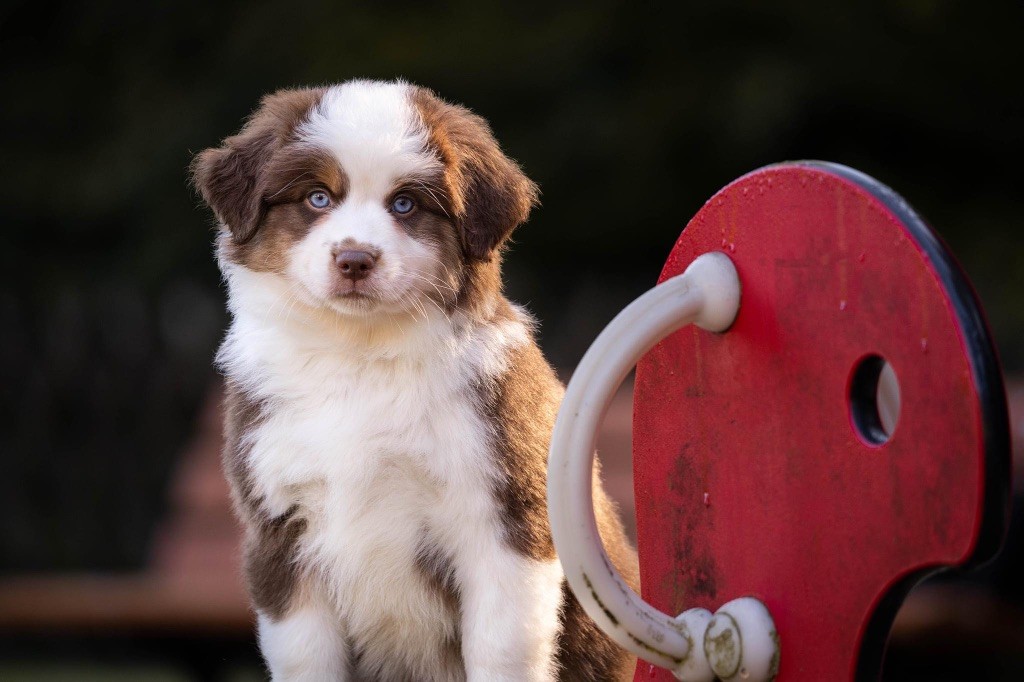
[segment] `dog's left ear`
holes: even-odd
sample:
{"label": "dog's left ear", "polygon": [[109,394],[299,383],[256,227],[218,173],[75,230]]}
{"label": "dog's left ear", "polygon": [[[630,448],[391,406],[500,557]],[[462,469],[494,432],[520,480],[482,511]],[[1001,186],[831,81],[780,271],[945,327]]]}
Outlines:
{"label": "dog's left ear", "polygon": [[264,187],[265,170],[274,154],[289,138],[319,100],[322,91],[314,89],[280,90],[263,98],[260,107],[253,113],[239,133],[225,139],[221,147],[206,149],[195,157],[191,165],[192,179],[194,185],[222,223],[226,225],[236,243],[245,243],[254,236],[265,214]]}
{"label": "dog's left ear", "polygon": [[486,121],[463,107],[446,103],[426,88],[417,88],[414,93],[414,101],[428,130],[430,141],[442,158],[454,216],[467,256],[477,260],[489,260],[502,246],[516,227],[526,221],[532,208],[539,203],[539,188],[524,173],[517,163],[502,152]]}
{"label": "dog's left ear", "polygon": [[504,244],[514,229],[526,221],[532,208],[539,203],[539,188],[523,172],[517,163],[503,154],[490,132],[489,128],[485,128],[487,135],[486,140],[476,139],[472,153],[466,155],[465,184],[463,190],[465,216],[462,222],[462,230],[467,252],[470,257],[488,261],[492,254]]}

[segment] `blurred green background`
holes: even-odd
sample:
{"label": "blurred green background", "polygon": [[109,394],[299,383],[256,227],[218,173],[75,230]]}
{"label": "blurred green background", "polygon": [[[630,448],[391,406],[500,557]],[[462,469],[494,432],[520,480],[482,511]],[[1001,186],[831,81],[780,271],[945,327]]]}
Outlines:
{"label": "blurred green background", "polygon": [[854,166],[896,189],[929,220],[956,253],[983,300],[1008,375],[1024,372],[1024,198],[1019,167],[1024,145],[1024,5],[1018,1],[756,2],[675,3],[659,9],[642,3],[594,2],[585,4],[452,2],[441,6],[396,2],[207,3],[185,2],[5,3],[0,10],[0,466],[0,572],[133,569],[142,565],[167,500],[168,478],[215,376],[210,360],[224,327],[223,292],[211,254],[212,220],[186,182],[191,155],[235,131],[263,94],[285,86],[330,83],[354,77],[405,78],[467,105],[490,120],[499,140],[541,186],[543,205],[517,234],[506,267],[509,294],[538,314],[545,353],[562,369],[570,370],[598,331],[623,306],[655,282],[665,256],[688,218],[721,186],[751,169],[785,159],[818,158]]}

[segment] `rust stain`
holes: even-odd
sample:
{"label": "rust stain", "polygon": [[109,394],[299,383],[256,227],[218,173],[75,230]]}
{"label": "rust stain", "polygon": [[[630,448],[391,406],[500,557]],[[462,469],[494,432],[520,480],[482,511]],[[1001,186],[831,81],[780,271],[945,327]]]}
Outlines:
{"label": "rust stain", "polygon": [[692,458],[690,443],[684,445],[674,459],[671,477],[671,488],[674,493],[671,538],[672,563],[676,568],[676,572],[665,577],[662,586],[662,592],[672,595],[672,605],[677,613],[694,606],[694,602],[711,603],[717,599],[718,568],[707,541],[712,524],[713,508],[703,506],[703,494],[707,489],[707,472],[701,473]]}

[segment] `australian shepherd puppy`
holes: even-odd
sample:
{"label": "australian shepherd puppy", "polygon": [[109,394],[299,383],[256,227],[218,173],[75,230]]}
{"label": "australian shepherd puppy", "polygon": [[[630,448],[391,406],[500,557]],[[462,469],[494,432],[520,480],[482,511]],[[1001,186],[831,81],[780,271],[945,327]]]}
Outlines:
{"label": "australian shepherd puppy", "polygon": [[[245,533],[245,574],[258,619],[260,646],[274,680],[609,680],[630,676],[631,658],[598,631],[568,590],[551,541],[545,498],[547,449],[563,388],[533,339],[533,319],[503,296],[500,275],[501,247],[537,201],[538,189],[501,150],[484,119],[421,88],[401,82],[354,81],[331,87],[280,91],[267,97],[238,134],[196,156],[194,182],[218,219],[217,256],[227,285],[232,324],[218,356],[228,387],[225,466]],[[609,500],[595,482],[595,505],[605,542],[617,568],[636,583],[635,557]]]}

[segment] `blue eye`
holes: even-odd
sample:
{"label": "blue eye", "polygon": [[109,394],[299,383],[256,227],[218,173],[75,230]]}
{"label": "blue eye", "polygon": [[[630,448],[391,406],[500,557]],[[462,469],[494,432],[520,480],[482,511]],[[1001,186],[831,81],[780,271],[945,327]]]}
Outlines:
{"label": "blue eye", "polygon": [[311,206],[317,209],[322,209],[328,207],[332,201],[326,192],[317,190],[308,195],[307,200]]}
{"label": "blue eye", "polygon": [[391,210],[398,214],[407,214],[412,211],[415,206],[414,200],[405,195],[401,195],[395,198],[391,206]]}

